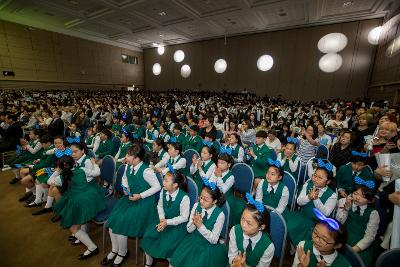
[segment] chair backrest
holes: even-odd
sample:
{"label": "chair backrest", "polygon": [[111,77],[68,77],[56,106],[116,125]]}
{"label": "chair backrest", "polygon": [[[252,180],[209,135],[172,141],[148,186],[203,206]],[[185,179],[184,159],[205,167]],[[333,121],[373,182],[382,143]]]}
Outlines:
{"label": "chair backrest", "polygon": [[102,163],[100,169],[100,175],[101,179],[106,181],[110,184],[112,184],[115,173],[115,162],[113,157],[109,155],[107,155],[102,159]]}
{"label": "chair backrest", "polygon": [[117,151],[118,152],[121,142],[120,138],[117,136],[115,136],[112,140],[114,146],[113,149],[113,155],[116,155]]}
{"label": "chair backrest", "polygon": [[126,164],[122,164],[118,169],[116,175],[115,181],[114,184],[114,188],[116,191],[117,192],[122,195],[124,194],[123,190],[121,186],[123,174],[124,174],[126,166]]}
{"label": "chair backrest", "polygon": [[198,189],[196,184],[191,177],[187,177],[188,189],[188,194],[190,201],[190,210],[192,209],[194,204],[197,202],[198,198]]}
{"label": "chair backrest", "polygon": [[284,173],[283,180],[284,183],[287,187],[289,191],[289,194],[288,205],[290,209],[291,210],[292,210],[295,202],[295,199],[297,186],[295,178],[289,172],[285,171]]}
{"label": "chair backrest", "polygon": [[270,235],[273,243],[275,247],[274,257],[275,257],[280,260],[279,261],[279,267],[281,267],[282,266],[285,253],[286,238],[287,234],[287,229],[285,221],[281,214],[277,211],[271,207],[267,206],[265,207],[269,210],[270,220]]}
{"label": "chair backrest", "polygon": [[225,218],[223,226],[221,231],[220,238],[222,238],[224,242],[225,243],[226,243],[228,235],[229,227],[229,223],[230,209],[229,205],[227,201],[226,200],[224,204],[221,208],[224,214]]}
{"label": "chair backrest", "polygon": [[321,146],[318,146],[316,153],[317,157],[325,160],[328,159],[329,159],[329,152],[328,148],[324,145],[319,145]]}
{"label": "chair backrest", "polygon": [[400,248],[396,248],[396,249],[387,250],[380,255],[377,260],[376,263],[375,267],[381,267],[392,266],[397,266],[395,265],[399,264],[400,258]]}
{"label": "chair backrest", "polygon": [[365,267],[363,260],[362,260],[358,254],[353,251],[352,247],[347,244],[343,252],[342,253],[343,256],[345,257],[352,267]]}
{"label": "chair backrest", "polygon": [[252,192],[253,183],[254,179],[254,173],[252,169],[248,164],[244,163],[237,163],[233,165],[232,169],[232,173],[235,177],[234,188],[236,190],[244,193],[248,192]]}
{"label": "chair backrest", "polygon": [[[163,178],[161,174],[159,173],[155,173],[158,181],[161,187],[162,190],[163,187]],[[160,197],[161,190],[157,192],[155,196],[156,196],[156,197],[157,203]]]}
{"label": "chair backrest", "polygon": [[310,178],[308,174],[308,168],[309,170],[310,161],[312,165],[312,163],[315,159],[315,157],[311,157],[313,158],[310,158],[307,162],[303,176],[301,177],[302,179],[298,181],[298,184],[302,184]]}
{"label": "chair backrest", "polygon": [[186,160],[186,165],[185,169],[186,173],[190,173],[190,167],[192,163],[192,159],[194,154],[196,154],[200,159],[200,156],[198,152],[196,150],[192,149],[186,149],[188,150],[184,151],[183,155]]}

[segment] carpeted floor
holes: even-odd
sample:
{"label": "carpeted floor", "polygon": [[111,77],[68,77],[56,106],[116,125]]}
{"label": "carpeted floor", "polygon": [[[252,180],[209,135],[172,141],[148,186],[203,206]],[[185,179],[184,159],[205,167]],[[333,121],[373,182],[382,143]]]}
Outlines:
{"label": "carpeted floor", "polygon": [[[58,223],[52,223],[50,220],[52,213],[32,217],[31,213],[41,208],[27,208],[23,207],[23,203],[18,202],[18,198],[24,194],[24,189],[21,184],[9,185],[9,181],[14,177],[12,171],[0,172],[0,261],[0,267],[17,267],[21,266],[44,267],[67,267],[71,266],[78,267],[82,266],[89,267],[94,266],[98,267],[104,256],[100,250],[99,254],[87,260],[83,261],[78,260],[78,256],[86,250],[85,245],[71,246],[67,239],[70,234],[68,230],[63,230]],[[89,226],[89,234],[101,251],[102,245],[102,227],[91,223]],[[130,256],[124,264],[124,266],[135,266],[135,240],[130,238],[128,245],[130,252]],[[106,231],[106,243],[105,250],[107,254],[110,250],[111,246],[108,233]],[[140,252],[138,266],[143,266],[142,259],[142,255]],[[160,264],[156,266],[166,266],[166,264]]]}
{"label": "carpeted floor", "polygon": [[[89,267],[93,266],[100,267],[100,263],[104,256],[101,250],[102,244],[102,227],[91,223],[89,225],[89,234],[100,250],[99,254],[87,260],[83,261],[78,260],[78,256],[86,250],[85,245],[72,246],[67,239],[70,234],[69,230],[63,230],[58,223],[52,223],[50,220],[52,213],[32,217],[31,213],[41,208],[25,208],[18,198],[24,194],[25,191],[21,184],[10,185],[9,182],[13,177],[12,171],[0,172],[0,267],[18,267],[22,266],[41,267],[78,267],[82,266]],[[135,266],[135,239],[129,239],[128,245],[131,254],[123,266]],[[106,232],[105,241],[105,252],[108,253],[111,248],[108,232]],[[283,266],[291,266],[292,261],[291,257],[286,257]],[[138,266],[144,266],[142,262],[142,253],[139,252]],[[160,263],[156,266],[167,266],[167,263]],[[276,262],[273,262],[272,266],[277,266]]]}

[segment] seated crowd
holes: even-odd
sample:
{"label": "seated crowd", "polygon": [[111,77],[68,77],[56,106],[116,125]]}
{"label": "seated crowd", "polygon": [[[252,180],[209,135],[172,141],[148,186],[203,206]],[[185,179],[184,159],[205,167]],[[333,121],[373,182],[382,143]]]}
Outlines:
{"label": "seated crowd", "polygon": [[[78,259],[84,260],[97,254],[100,250],[88,235],[87,224],[105,209],[106,198],[119,198],[106,221],[112,246],[108,254],[99,262],[103,265],[121,266],[129,254],[127,239],[140,237],[140,246],[146,257],[145,266],[154,266],[158,260],[167,260],[173,267],[186,266],[269,266],[278,247],[270,233],[271,212],[280,213],[287,228],[288,256],[294,255],[293,266],[352,266],[343,253],[347,246],[360,256],[366,267],[374,266],[377,257],[390,247],[394,206],[400,205],[400,192],[395,192],[395,180],[400,177],[400,142],[398,131],[399,109],[384,102],[373,103],[367,100],[344,101],[339,99],[306,103],[245,94],[173,91],[160,93],[144,92],[104,91],[99,98],[90,91],[71,91],[62,92],[48,91],[3,92],[0,97],[3,105],[0,121],[0,147],[2,172],[12,171],[15,175],[9,184],[22,185],[19,201],[24,202],[24,207],[34,209],[32,216],[53,213],[51,220],[70,230],[69,242],[87,246]],[[116,169],[123,168],[122,178],[111,183],[100,178],[103,161],[111,156],[114,160]],[[233,167],[238,165],[250,169],[254,179],[247,192],[237,187],[249,178],[234,174]],[[197,202],[192,204],[188,187],[191,181],[198,189]],[[296,191],[283,177],[294,177]],[[228,220],[229,233],[225,241],[222,231]],[[229,206],[229,218],[223,212]]]}

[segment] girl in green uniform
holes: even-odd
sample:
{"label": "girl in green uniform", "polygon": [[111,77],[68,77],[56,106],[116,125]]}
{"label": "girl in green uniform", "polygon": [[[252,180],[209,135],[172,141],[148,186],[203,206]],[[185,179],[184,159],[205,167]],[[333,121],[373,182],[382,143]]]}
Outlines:
{"label": "girl in green uniform", "polygon": [[169,259],[176,248],[181,242],[187,234],[186,227],[190,212],[190,200],[186,193],[187,191],[187,186],[186,179],[182,174],[172,169],[164,176],[163,183],[163,189],[160,194],[160,197],[157,208],[158,212],[158,219],[154,220],[147,228],[144,234],[143,240],[141,242],[141,246],[146,255],[146,262],[145,266],[153,266],[153,258],[164,259]]}
{"label": "girl in green uniform", "polygon": [[161,172],[161,168],[160,170],[159,168],[165,167],[170,157],[167,151],[167,147],[165,142],[164,142],[162,138],[158,137],[153,144],[152,150],[154,155],[152,161],[151,159],[151,164],[156,172],[158,169]]}
{"label": "girl in green uniform", "polygon": [[[176,142],[171,142],[173,143],[168,144],[168,152],[169,158],[167,162],[168,163],[172,166],[174,170],[179,170],[182,174],[186,175],[185,171],[186,165],[186,160],[181,154],[182,150],[182,146],[180,143]],[[165,175],[169,170],[169,169],[166,164],[157,168],[156,167],[156,172],[162,173],[162,175]]]}
{"label": "girl in green uniform", "polygon": [[234,162],[236,163],[245,161],[244,160],[244,157],[245,153],[241,143],[241,140],[239,134],[235,133],[232,133],[228,135],[227,140],[226,140],[228,144],[227,148],[231,148],[232,150],[232,157],[234,158]]}
{"label": "girl in green uniform", "polygon": [[266,173],[266,178],[261,181],[258,185],[256,191],[256,200],[261,202],[265,205],[269,206],[277,210],[281,214],[286,216],[288,212],[287,206],[289,197],[289,191],[282,179],[284,171],[279,160],[275,161],[269,158],[268,161],[269,167]]}
{"label": "girl in green uniform", "polygon": [[325,217],[321,212],[315,209],[315,216],[320,220],[313,229],[311,238],[302,241],[298,244],[292,267],[315,267],[320,266],[343,267],[350,267],[351,265],[341,253],[345,248],[347,234],[343,226],[334,219]]}
{"label": "girl in green uniform", "polygon": [[296,138],[287,137],[287,143],[284,148],[282,152],[280,152],[277,156],[277,161],[278,159],[281,163],[281,167],[282,165],[285,172],[286,171],[291,174],[294,176],[292,177],[297,177],[300,163],[300,158],[296,154],[296,150],[298,142],[298,139]]}
{"label": "girl in green uniform", "polygon": [[191,211],[189,221],[186,228],[189,233],[183,240],[173,253],[170,262],[172,266],[177,267],[185,266],[198,267],[219,267],[228,265],[227,250],[225,245],[218,242],[221,233],[225,218],[224,214],[220,208],[225,201],[223,195],[218,188],[215,183],[209,181],[204,179],[204,186],[200,196],[199,202],[194,205]]}
{"label": "girl in green uniform", "polygon": [[103,265],[107,265],[112,262],[112,266],[120,266],[126,258],[128,254],[127,241],[129,237],[143,237],[145,230],[156,218],[156,193],[160,191],[161,187],[153,170],[149,168],[143,161],[146,153],[142,145],[135,144],[127,150],[126,160],[128,164],[123,175],[121,184],[124,190],[125,194],[117,203],[110,215],[106,225],[109,229],[112,246],[111,252],[105,257],[101,263]]}
{"label": "girl in green uniform", "polygon": [[285,217],[287,228],[288,236],[294,245],[296,245],[301,241],[310,239],[312,230],[316,220],[313,210],[313,208],[317,208],[326,216],[330,216],[337,204],[337,195],[328,185],[332,178],[332,164],[328,163],[325,164],[322,160],[318,160],[318,166],[314,174],[310,180],[304,184],[297,199],[297,203],[301,208],[297,211],[292,211]]}
{"label": "girl in green uniform", "polygon": [[363,260],[366,267],[372,266],[374,253],[373,247],[373,243],[376,237],[377,231],[379,227],[380,218],[378,213],[373,206],[375,195],[375,183],[372,181],[366,181],[359,177],[355,177],[354,180],[357,185],[354,192],[346,198],[339,199],[339,208],[336,217],[341,223],[343,223],[348,233],[348,238],[347,242],[352,248],[354,252],[358,253]]}
{"label": "girl in green uniform", "polygon": [[224,150],[225,153],[219,155],[217,163],[217,167],[214,170],[209,180],[210,181],[216,183],[221,192],[224,194],[225,198],[229,205],[230,209],[230,215],[229,222],[230,226],[236,225],[239,222],[241,214],[241,210],[239,215],[237,215],[239,209],[236,206],[236,202],[233,193],[233,186],[235,182],[235,178],[230,170],[233,164],[233,159],[230,155],[231,150],[227,151]]}
{"label": "girl in green uniform", "polygon": [[94,218],[98,212],[102,211],[105,207],[104,202],[104,197],[97,192],[87,181],[85,173],[83,169],[79,167],[75,167],[75,162],[73,158],[69,156],[62,156],[58,161],[57,166],[63,183],[62,187],[67,189],[64,193],[61,198],[56,204],[54,208],[55,212],[61,216],[61,226],[64,228],[69,228],[72,234],[87,247],[87,250],[79,256],[79,260],[84,260],[94,255],[98,254],[98,249],[86,232],[81,229],[81,225],[83,225]]}
{"label": "girl in green uniform", "polygon": [[270,222],[269,213],[262,203],[254,200],[249,193],[247,195],[249,203],[246,206],[241,217],[240,223],[232,228],[229,235],[229,249],[228,254],[230,266],[237,267],[245,266],[252,267],[269,267],[274,255],[275,249],[268,232]]}
{"label": "girl in green uniform", "polygon": [[214,159],[216,155],[216,151],[212,144],[208,142],[204,141],[204,145],[201,151],[200,158],[198,158],[197,154],[193,154],[192,163],[190,167],[190,173],[194,180],[197,186],[200,194],[203,184],[202,178],[210,179],[213,173],[216,166],[213,159]]}
{"label": "girl in green uniform", "polygon": [[165,142],[163,143],[168,143],[170,138],[170,136],[168,132],[168,126],[166,124],[162,123],[159,127],[159,135],[158,137],[162,139]]}
{"label": "girl in green uniform", "polygon": [[124,130],[123,131],[120,139],[121,141],[120,148],[119,146],[118,151],[114,157],[116,162],[116,171],[124,163],[127,152],[127,150],[132,146],[131,139],[130,141],[131,134]]}

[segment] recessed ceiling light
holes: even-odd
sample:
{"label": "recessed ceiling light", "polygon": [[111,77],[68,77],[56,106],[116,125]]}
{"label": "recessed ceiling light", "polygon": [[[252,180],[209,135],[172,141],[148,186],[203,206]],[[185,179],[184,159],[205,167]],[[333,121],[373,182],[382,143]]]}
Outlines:
{"label": "recessed ceiling light", "polygon": [[160,16],[164,16],[168,14],[167,13],[163,11],[158,13]]}

